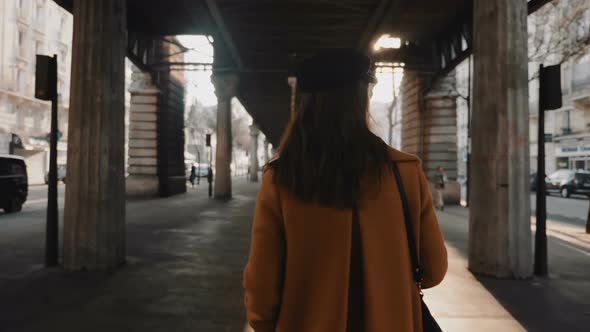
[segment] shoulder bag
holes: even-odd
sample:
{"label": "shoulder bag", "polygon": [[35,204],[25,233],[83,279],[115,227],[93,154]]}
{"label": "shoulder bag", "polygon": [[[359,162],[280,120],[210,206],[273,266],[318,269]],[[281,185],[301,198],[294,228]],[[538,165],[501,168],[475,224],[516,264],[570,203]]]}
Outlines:
{"label": "shoulder bag", "polygon": [[422,318],[423,332],[442,332],[440,327],[431,314],[423,299],[422,285],[423,277],[422,269],[419,262],[415,240],[413,226],[407,199],[399,169],[397,162],[393,161],[393,170],[398,187],[403,209],[407,239],[413,272],[412,270],[414,282],[415,282],[419,292],[421,300]]}

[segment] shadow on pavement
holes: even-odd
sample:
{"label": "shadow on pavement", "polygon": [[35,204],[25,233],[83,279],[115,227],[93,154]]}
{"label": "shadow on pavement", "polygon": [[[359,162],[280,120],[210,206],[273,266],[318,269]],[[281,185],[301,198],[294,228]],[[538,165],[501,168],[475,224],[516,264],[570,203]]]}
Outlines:
{"label": "shadow on pavement", "polygon": [[[251,219],[257,185],[236,185],[234,199],[226,202],[211,201],[203,189],[168,198],[128,202],[127,207],[127,264],[119,269],[107,272],[66,272],[60,269],[39,271],[16,277],[0,278],[0,331],[34,331],[88,332],[119,331],[198,331],[202,332],[239,331],[243,329],[245,320],[241,282],[241,273],[247,257]],[[42,237],[31,240],[43,241]]]}
{"label": "shadow on pavement", "polygon": [[[519,323],[529,331],[587,331],[590,324],[590,261],[581,259],[574,261],[569,253],[558,247],[562,240],[550,236],[549,241],[549,259],[550,271],[556,271],[547,278],[534,277],[530,279],[522,280],[501,279],[477,275],[475,277]],[[457,249],[464,258],[468,259],[468,211],[461,207],[451,207],[438,214],[441,227],[447,243]]]}

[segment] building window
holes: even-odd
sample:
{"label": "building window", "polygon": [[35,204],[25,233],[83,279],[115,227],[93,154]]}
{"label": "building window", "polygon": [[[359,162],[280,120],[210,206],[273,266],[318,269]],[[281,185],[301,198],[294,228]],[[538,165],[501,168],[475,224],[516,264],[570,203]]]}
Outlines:
{"label": "building window", "polygon": [[19,70],[17,73],[17,84],[16,91],[20,93],[25,93],[25,87],[26,83],[25,78],[25,73],[23,70]]}
{"label": "building window", "polygon": [[35,21],[38,23],[44,23],[42,22],[43,16],[43,5],[38,3],[35,8]]}
{"label": "building window", "polygon": [[65,26],[65,17],[62,16],[60,20],[60,27],[58,31],[58,35],[57,38],[60,42],[62,39],[64,34]]}
{"label": "building window", "polygon": [[18,31],[17,44],[18,42],[18,55],[22,57],[26,57],[25,38],[25,33],[22,31]]}
{"label": "building window", "polygon": [[570,111],[568,110],[563,112],[562,127],[562,129],[563,135],[567,135],[572,133],[571,124],[570,119],[571,121],[570,115]]}
{"label": "building window", "polygon": [[35,54],[43,54],[43,51],[42,42],[36,42],[35,45]]}
{"label": "building window", "polygon": [[60,60],[62,68],[64,70],[67,63],[67,52],[65,50],[61,50],[60,53]]}

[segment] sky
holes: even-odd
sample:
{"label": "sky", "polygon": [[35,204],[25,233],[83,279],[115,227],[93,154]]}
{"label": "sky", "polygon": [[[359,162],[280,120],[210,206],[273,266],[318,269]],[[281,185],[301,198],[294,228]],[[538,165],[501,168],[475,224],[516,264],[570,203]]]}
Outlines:
{"label": "sky", "polygon": [[[185,71],[188,83],[187,90],[187,101],[190,103],[196,99],[205,106],[211,106],[217,103],[216,97],[214,93],[214,88],[211,82],[211,71]],[[213,63],[213,47],[206,36],[192,36],[178,36],[179,41],[184,45],[192,50],[185,54],[185,62]],[[373,91],[372,102],[391,102],[394,80],[391,72],[379,73],[379,71],[376,75],[379,81]],[[401,75],[395,74],[395,82],[398,87],[401,80]]]}

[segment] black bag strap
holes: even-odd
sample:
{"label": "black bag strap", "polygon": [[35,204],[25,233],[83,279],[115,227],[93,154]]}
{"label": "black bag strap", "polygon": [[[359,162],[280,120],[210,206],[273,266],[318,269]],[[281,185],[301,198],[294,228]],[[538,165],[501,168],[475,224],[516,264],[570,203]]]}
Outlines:
{"label": "black bag strap", "polygon": [[422,279],[423,281],[423,275],[421,267],[419,262],[416,245],[413,226],[412,222],[407,198],[397,162],[393,160],[392,165],[393,171],[395,176],[401,200],[403,209],[407,239],[409,248],[410,255],[412,266],[413,277],[419,289],[421,289]]}

